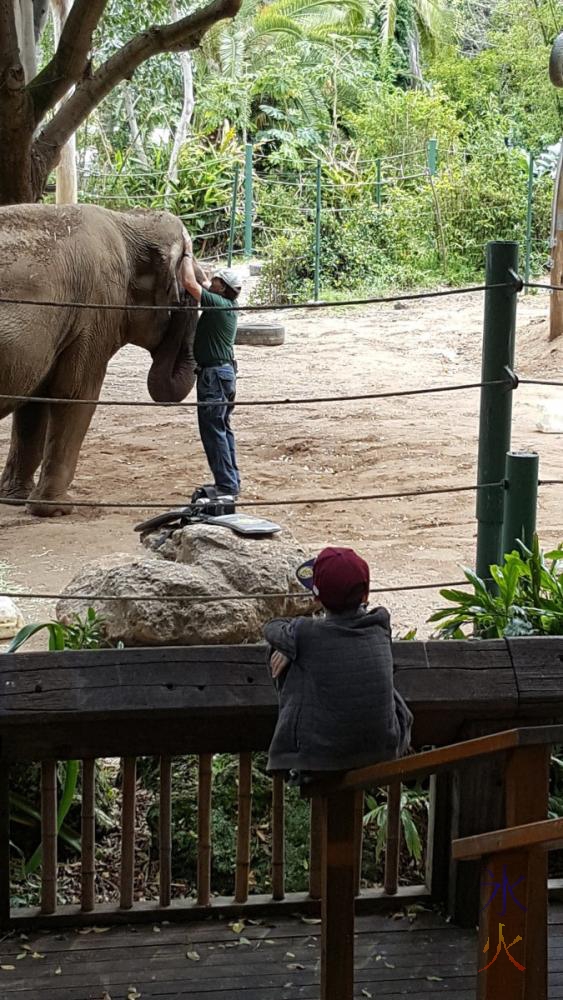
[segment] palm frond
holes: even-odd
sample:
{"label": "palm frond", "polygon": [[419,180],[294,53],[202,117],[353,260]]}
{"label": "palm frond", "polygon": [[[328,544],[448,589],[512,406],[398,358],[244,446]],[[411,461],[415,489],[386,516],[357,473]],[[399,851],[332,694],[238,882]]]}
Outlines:
{"label": "palm frond", "polygon": [[381,23],[380,34],[382,47],[386,47],[394,38],[397,12],[397,4],[396,0],[381,0],[380,5],[380,13]]}

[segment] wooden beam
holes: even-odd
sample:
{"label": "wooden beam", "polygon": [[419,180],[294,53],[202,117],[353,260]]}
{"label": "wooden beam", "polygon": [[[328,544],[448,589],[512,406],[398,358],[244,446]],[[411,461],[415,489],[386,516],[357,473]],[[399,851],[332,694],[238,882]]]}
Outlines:
{"label": "wooden beam", "polygon": [[9,790],[9,768],[8,763],[0,757],[0,929],[8,927],[10,915],[10,813]]}
{"label": "wooden beam", "polygon": [[356,795],[352,790],[336,795],[332,795],[323,800],[323,865],[321,955],[321,1000],[353,1000],[354,988],[354,928],[355,906],[355,831]]}
{"label": "wooden beam", "polygon": [[521,745],[551,744],[563,741],[563,726],[540,726],[529,728],[507,730],[455,744],[347,772],[340,780],[332,782],[315,782],[305,788],[306,795],[334,793],[352,789],[364,789],[374,784],[387,784],[397,779],[404,781],[419,776],[458,766],[465,762],[492,755],[515,748]]}
{"label": "wooden beam", "polygon": [[539,846],[548,851],[559,848],[563,846],[563,819],[553,819],[518,826],[452,841],[452,856],[459,860],[481,858],[482,856],[526,847]]}

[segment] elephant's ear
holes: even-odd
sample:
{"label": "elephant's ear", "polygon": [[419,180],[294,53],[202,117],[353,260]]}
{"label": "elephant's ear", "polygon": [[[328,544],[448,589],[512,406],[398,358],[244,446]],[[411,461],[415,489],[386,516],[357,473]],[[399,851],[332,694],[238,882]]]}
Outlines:
{"label": "elephant's ear", "polygon": [[132,269],[130,293],[132,300],[141,305],[165,305],[177,303],[181,300],[181,288],[179,282],[179,270],[182,258],[183,242],[180,233],[177,239],[162,245],[145,242],[137,246],[134,264]]}
{"label": "elephant's ear", "polygon": [[563,87],[563,31],[556,38],[553,44],[550,57],[549,68],[550,81],[557,87]]}

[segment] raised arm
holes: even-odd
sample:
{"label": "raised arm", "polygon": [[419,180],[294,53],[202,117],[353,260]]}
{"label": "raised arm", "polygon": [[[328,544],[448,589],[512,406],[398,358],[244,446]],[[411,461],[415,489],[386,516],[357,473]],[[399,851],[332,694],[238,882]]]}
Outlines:
{"label": "raised arm", "polygon": [[198,303],[200,303],[203,289],[209,287],[210,283],[205,272],[193,258],[192,242],[187,233],[184,233],[184,252],[180,269],[180,279],[184,288],[192,297]]}

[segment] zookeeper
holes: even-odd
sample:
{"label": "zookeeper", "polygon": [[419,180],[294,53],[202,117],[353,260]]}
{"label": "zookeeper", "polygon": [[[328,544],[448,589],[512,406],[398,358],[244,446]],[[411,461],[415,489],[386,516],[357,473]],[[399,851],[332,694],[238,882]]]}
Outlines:
{"label": "zookeeper", "polygon": [[234,345],[237,328],[237,316],[234,304],[241,290],[241,283],[236,272],[228,268],[219,270],[209,282],[198,267],[195,272],[191,241],[186,233],[184,240],[184,253],[179,276],[185,289],[202,307],[214,306],[222,309],[203,309],[197,324],[194,342],[194,354],[197,377],[197,400],[201,403],[222,401],[223,405],[198,406],[198,424],[201,439],[218,494],[237,496],[240,491],[240,477],[237,465],[235,442],[230,420],[236,393],[236,363],[234,357]]}

